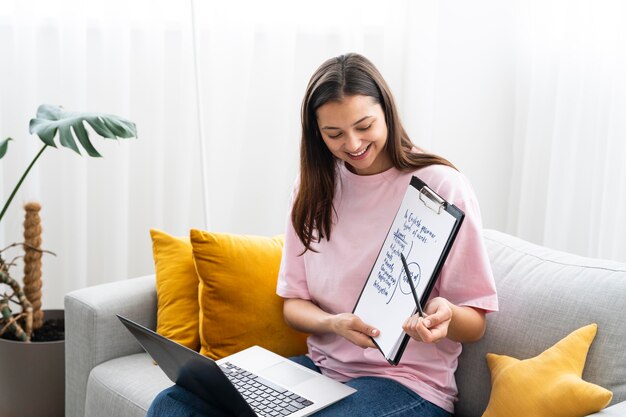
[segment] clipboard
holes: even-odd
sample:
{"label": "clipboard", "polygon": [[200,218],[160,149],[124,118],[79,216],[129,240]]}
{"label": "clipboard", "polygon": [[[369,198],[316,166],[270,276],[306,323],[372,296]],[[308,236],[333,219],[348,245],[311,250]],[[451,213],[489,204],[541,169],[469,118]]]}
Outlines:
{"label": "clipboard", "polygon": [[462,210],[442,198],[418,177],[412,176],[401,204],[388,231],[387,235],[352,312],[365,322],[374,326],[380,330],[380,335],[371,339],[388,362],[392,365],[398,365],[410,338],[402,329],[402,325],[407,318],[418,311],[401,260],[400,253],[404,255],[408,264],[421,307],[424,308],[445,263],[465,216]]}

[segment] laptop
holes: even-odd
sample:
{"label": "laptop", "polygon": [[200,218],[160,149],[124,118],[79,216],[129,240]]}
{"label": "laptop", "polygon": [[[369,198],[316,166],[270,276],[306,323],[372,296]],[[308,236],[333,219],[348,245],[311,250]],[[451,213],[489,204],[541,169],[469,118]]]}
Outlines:
{"label": "laptop", "polygon": [[116,315],[135,337],[144,349],[160,367],[170,380],[231,415],[244,417],[263,416],[283,416],[296,417],[307,416],[351,394],[356,390],[261,347],[254,346],[216,361],[200,354],[122,316]]}

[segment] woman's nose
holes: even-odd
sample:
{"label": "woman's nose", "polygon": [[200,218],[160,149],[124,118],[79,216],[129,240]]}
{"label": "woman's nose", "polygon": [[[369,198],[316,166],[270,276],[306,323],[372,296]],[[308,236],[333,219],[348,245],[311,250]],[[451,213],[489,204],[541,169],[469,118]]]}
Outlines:
{"label": "woman's nose", "polygon": [[354,133],[350,132],[345,135],[345,147],[348,152],[354,152],[358,151],[361,145],[361,139]]}

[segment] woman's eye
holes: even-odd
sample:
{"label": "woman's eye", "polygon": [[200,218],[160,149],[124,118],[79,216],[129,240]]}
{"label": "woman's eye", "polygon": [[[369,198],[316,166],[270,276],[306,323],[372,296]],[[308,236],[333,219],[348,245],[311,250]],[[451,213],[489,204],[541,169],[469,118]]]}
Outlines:
{"label": "woman's eye", "polygon": [[360,127],[356,129],[360,131],[365,131],[369,129],[372,125],[373,124],[370,124],[364,127]]}
{"label": "woman's eye", "polygon": [[328,134],[327,136],[332,139],[335,139],[341,136],[343,134],[341,133],[337,133],[339,134],[332,135]]}

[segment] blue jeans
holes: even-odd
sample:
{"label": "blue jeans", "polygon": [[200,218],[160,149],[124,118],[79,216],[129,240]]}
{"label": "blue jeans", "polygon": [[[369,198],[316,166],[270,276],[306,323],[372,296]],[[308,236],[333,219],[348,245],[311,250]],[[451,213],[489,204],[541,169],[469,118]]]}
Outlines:
{"label": "blue jeans", "polygon": [[[423,399],[418,395],[401,384],[390,379],[377,377],[357,377],[345,383],[358,390],[352,395],[315,413],[316,417],[342,416],[359,417],[451,417],[450,413]],[[158,394],[148,411],[147,417],[167,416],[176,417],[231,417],[178,385],[174,385]],[[312,370],[321,372],[307,356],[297,356],[290,359]]]}

